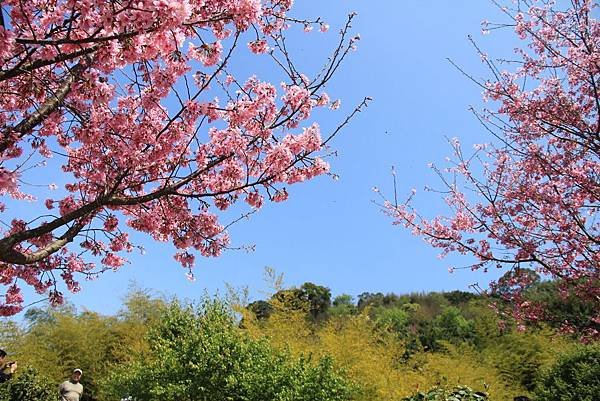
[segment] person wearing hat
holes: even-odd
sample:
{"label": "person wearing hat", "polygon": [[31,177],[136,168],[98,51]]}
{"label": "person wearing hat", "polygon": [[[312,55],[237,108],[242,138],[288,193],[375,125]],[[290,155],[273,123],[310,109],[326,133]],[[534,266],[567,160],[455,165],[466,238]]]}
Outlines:
{"label": "person wearing hat", "polygon": [[0,349],[0,383],[3,383],[7,381],[12,377],[15,372],[17,368],[17,363],[15,361],[6,363],[5,360],[7,353],[2,349]]}
{"label": "person wearing hat", "polygon": [[73,371],[70,379],[62,383],[59,388],[60,396],[60,401],[79,401],[82,395],[83,391],[83,385],[79,382],[82,374],[82,369],[75,368]]}

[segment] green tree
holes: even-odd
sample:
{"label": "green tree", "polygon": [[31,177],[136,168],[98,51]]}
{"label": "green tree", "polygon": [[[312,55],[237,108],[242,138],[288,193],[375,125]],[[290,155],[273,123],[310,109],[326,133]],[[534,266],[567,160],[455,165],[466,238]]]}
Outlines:
{"label": "green tree", "polygon": [[[273,295],[270,301],[271,305],[278,309],[293,311],[304,311],[309,313],[314,319],[325,315],[331,305],[331,293],[329,288],[308,282],[306,282],[299,288],[292,288],[279,290]],[[260,305],[253,305],[254,309]]]}
{"label": "green tree", "polygon": [[474,322],[465,318],[462,314],[461,310],[456,307],[450,306],[444,308],[441,314],[436,317],[433,321],[433,328],[436,340],[443,340],[458,343],[468,341],[472,341],[474,337]]}
{"label": "green tree", "polygon": [[493,295],[508,299],[516,293],[525,291],[539,284],[540,282],[540,275],[534,270],[526,268],[515,268],[507,271],[505,274],[501,276],[493,286]]}
{"label": "green tree", "polygon": [[283,289],[276,292],[272,297],[270,301],[273,306],[277,309],[283,311],[303,311],[307,312],[310,308],[308,301],[305,296],[304,292],[300,289],[296,288],[292,288],[288,289]]}
{"label": "green tree", "polygon": [[471,292],[462,291],[458,290],[448,292],[444,292],[442,295],[449,301],[451,305],[456,306],[462,305],[468,302],[473,299],[478,298],[478,295]]}
{"label": "green tree", "polygon": [[564,356],[551,368],[544,374],[536,387],[536,396],[539,401],[561,401],[565,400],[574,401],[597,401],[600,394],[600,345],[586,346],[580,348],[574,352]]}
{"label": "green tree", "polygon": [[151,294],[149,290],[142,289],[132,286],[129,292],[126,296],[123,302],[124,306],[119,312],[118,315],[119,320],[126,322],[145,324],[150,324],[159,319],[167,303],[163,297],[159,297]]}
{"label": "green tree", "polygon": [[385,297],[383,293],[376,293],[362,292],[358,297],[357,308],[361,311],[368,307],[375,308],[379,306],[383,306],[384,301],[384,297]]}
{"label": "green tree", "polygon": [[322,286],[317,285],[309,282],[305,282],[301,287],[302,294],[309,303],[309,311],[314,319],[321,315],[325,314],[331,305],[331,292],[329,288]]}
{"label": "green tree", "polygon": [[251,302],[247,307],[255,316],[259,320],[264,320],[269,318],[273,311],[273,306],[269,302],[262,300]]}
{"label": "green tree", "polygon": [[336,296],[332,303],[332,306],[330,307],[328,312],[330,316],[346,316],[354,314],[358,311],[354,304],[352,296],[347,294],[343,294]]}
{"label": "green tree", "polygon": [[532,391],[534,386],[542,364],[542,354],[541,343],[536,340],[535,336],[531,335],[526,336],[519,333],[509,333],[497,339],[496,344],[491,344],[484,352],[488,357],[489,363],[493,365],[507,382],[517,384],[527,391]]}
{"label": "green tree", "polygon": [[14,344],[20,362],[26,365],[34,367],[53,382],[56,386],[69,377],[73,368],[81,368],[84,373],[81,381],[85,389],[83,397],[83,401],[93,401],[101,399],[98,388],[98,379],[106,374],[116,362],[114,352],[118,347],[125,346],[123,339],[118,337],[115,327],[118,322],[116,318],[103,316],[93,312],[83,312],[77,315],[72,309],[62,308],[58,310],[49,309],[41,312],[36,312],[35,317],[30,323],[25,335]]}
{"label": "green tree", "polygon": [[281,401],[336,401],[349,400],[352,395],[353,386],[335,371],[331,358],[324,358],[314,361],[309,357],[294,359],[288,353],[276,351],[264,340],[253,339],[238,327],[235,315],[222,301],[204,300],[200,307],[183,306],[176,302],[171,304],[148,334],[149,352],[139,354],[134,361],[113,371],[105,386],[107,390],[114,398],[129,396],[146,401],[222,401],[231,400],[264,401],[276,400]]}
{"label": "green tree", "polygon": [[397,334],[399,337],[403,338],[407,337],[409,333],[410,313],[403,308],[388,308],[380,307],[376,312],[375,325],[377,328],[387,330]]}

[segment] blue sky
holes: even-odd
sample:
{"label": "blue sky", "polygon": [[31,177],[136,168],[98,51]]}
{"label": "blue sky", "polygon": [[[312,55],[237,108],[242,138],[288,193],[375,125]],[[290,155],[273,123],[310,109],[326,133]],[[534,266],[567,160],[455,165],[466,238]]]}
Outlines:
{"label": "blue sky", "polygon": [[[480,34],[482,20],[506,21],[493,4],[485,0],[370,0],[298,0],[293,13],[298,16],[321,16],[331,25],[330,33],[293,34],[291,46],[300,62],[309,72],[317,67],[328,49],[334,45],[337,31],[349,12],[358,12],[352,31],[361,34],[361,42],[326,90],[331,97],[342,99],[342,109],[336,112],[319,114],[317,121],[325,128],[333,128],[366,95],[374,100],[332,143],[339,156],[329,160],[339,180],[323,177],[288,188],[291,196],[287,202],[267,205],[250,219],[234,226],[230,231],[234,245],[256,245],[255,252],[231,251],[216,259],[198,259],[195,282],[187,281],[184,270],[172,259],[173,248],[167,244],[156,244],[140,235],[147,253],[131,255],[130,263],[117,272],[107,272],[98,280],[82,283],[82,293],[65,295],[75,306],[105,313],[116,313],[131,283],[157,292],[187,298],[196,298],[205,292],[223,291],[226,283],[239,287],[248,286],[253,299],[261,298],[268,287],[262,276],[266,265],[285,275],[285,285],[299,285],[307,281],[330,287],[334,295],[345,293],[355,296],[363,292],[404,292],[464,289],[477,281],[483,288],[496,275],[461,271],[448,274],[449,265],[466,265],[470,260],[452,257],[444,260],[437,259],[438,252],[390,221],[373,202],[378,197],[371,190],[375,186],[392,195],[391,165],[396,167],[399,193],[408,193],[413,187],[418,190],[416,205],[431,215],[444,208],[436,196],[422,191],[424,185],[435,186],[437,176],[426,166],[430,161],[442,164],[451,151],[445,137],[459,137],[466,146],[491,140],[468,110],[469,105],[482,106],[481,90],[446,61],[450,58],[475,77],[484,78],[487,73],[467,37],[470,33],[482,48],[493,56],[509,55],[515,45],[509,31],[485,35]],[[253,70],[243,57],[232,67],[240,71]]]}

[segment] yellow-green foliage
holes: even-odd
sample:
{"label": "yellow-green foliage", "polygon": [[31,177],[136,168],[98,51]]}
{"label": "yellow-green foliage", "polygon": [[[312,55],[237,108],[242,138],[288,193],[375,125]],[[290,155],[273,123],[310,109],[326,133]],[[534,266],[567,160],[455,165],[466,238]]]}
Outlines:
{"label": "yellow-green foliage", "polygon": [[560,355],[570,352],[578,343],[564,336],[558,335],[555,330],[548,328],[531,328],[523,332],[517,332],[514,328],[506,333],[500,333],[498,326],[498,318],[494,311],[490,308],[486,300],[471,301],[466,308],[466,315],[474,319],[478,353],[479,357],[486,366],[490,366],[496,369],[504,380],[514,386],[519,386],[522,394],[529,394],[537,381],[542,370],[554,364]]}
{"label": "yellow-green foliage", "polygon": [[19,335],[0,332],[4,345],[11,354],[11,358],[18,360],[19,372],[28,367],[35,368],[38,372],[56,385],[69,378],[74,368],[81,368],[84,373],[82,380],[87,396],[100,400],[104,399],[98,384],[116,365],[129,362],[136,353],[146,350],[148,346],[145,337],[149,324],[160,315],[164,301],[153,299],[139,290],[130,294],[125,301],[125,308],[119,316],[106,316],[91,312],[76,313],[72,308],[31,310],[29,327],[22,329],[15,327],[11,330]]}
{"label": "yellow-green foliage", "polygon": [[[311,361],[318,361],[321,356],[331,356],[348,377],[362,388],[355,401],[397,401],[418,391],[426,391],[435,386],[466,385],[476,390],[489,392],[491,401],[511,400],[518,395],[530,395],[542,369],[553,364],[560,355],[575,347],[575,343],[548,330],[537,329],[519,333],[514,330],[504,333],[499,332],[497,317],[484,300],[473,300],[461,306],[460,315],[470,326],[469,336],[448,336],[447,324],[433,327],[442,333],[430,330],[436,318],[423,313],[423,308],[416,304],[405,304],[389,315],[378,313],[379,309],[367,307],[358,313],[310,315],[310,302],[294,295],[294,291],[277,291],[278,296],[270,299],[269,319],[258,320],[247,306],[247,296],[235,297],[230,300],[242,316],[239,328],[255,338],[265,338],[276,348],[288,350],[295,356],[312,356]],[[31,366],[57,384],[68,376],[71,369],[77,366],[84,370],[83,379],[87,394],[100,401],[109,400],[98,383],[117,367],[131,362],[131,357],[149,350],[146,335],[153,322],[161,321],[166,301],[153,298],[142,291],[135,291],[127,298],[122,312],[116,316],[105,316],[90,312],[77,313],[69,308],[54,310],[33,309],[28,317],[29,325],[20,327],[7,321],[0,331],[0,339],[13,358],[18,360],[20,367]],[[435,348],[424,349],[427,343],[421,341],[420,334],[435,335]],[[430,302],[428,308],[435,311],[437,303]]]}
{"label": "yellow-green foliage", "polygon": [[385,336],[374,338],[372,327],[366,315],[352,316],[336,321],[331,320],[319,326],[314,326],[307,322],[306,315],[301,312],[274,313],[268,321],[264,322],[249,321],[245,325],[251,334],[258,337],[264,336],[268,338],[271,344],[277,347],[289,349],[294,355],[309,354],[320,356],[328,354],[333,357],[337,365],[343,368],[352,380],[362,385],[365,390],[363,399],[382,400],[397,399],[402,393],[393,391],[394,387],[391,383],[400,379],[399,372],[388,368],[394,365],[401,354],[403,349],[399,343],[394,341],[387,342]]}
{"label": "yellow-green foliage", "polygon": [[432,384],[451,385],[449,386],[465,385],[478,390],[484,390],[490,393],[490,401],[512,400],[515,396],[523,394],[523,390],[517,386],[504,380],[499,371],[482,360],[479,354],[470,347],[466,346],[457,347],[447,344],[445,352],[429,353],[424,355],[425,363],[420,372],[423,378],[427,378],[428,384],[424,389],[430,388]]}
{"label": "yellow-green foliage", "polygon": [[[509,367],[511,358],[523,365],[530,362],[529,358],[543,367],[555,360],[556,355],[552,356],[553,347],[560,345],[560,350],[569,342],[552,338],[544,332],[528,333],[514,333],[496,338],[503,338],[496,348],[492,347],[482,354],[472,345],[460,345],[444,344],[444,352],[418,352],[406,360],[402,359],[406,345],[393,334],[376,330],[367,312],[357,315],[340,317],[316,324],[310,321],[302,311],[283,310],[275,305],[275,311],[267,321],[257,321],[245,315],[244,327],[255,337],[266,336],[275,347],[288,348],[293,354],[331,355],[339,366],[345,370],[351,379],[362,386],[361,401],[395,401],[418,390],[426,390],[436,385],[466,385],[479,390],[485,390],[491,394],[490,400],[509,400],[518,395],[528,394],[528,389],[519,384],[519,380],[506,373],[510,371],[518,371],[519,366]],[[519,350],[511,350],[509,344],[518,344],[517,348],[533,343],[536,350],[532,355],[522,355]],[[522,359],[516,359],[520,354]]]}
{"label": "yellow-green foliage", "polygon": [[554,331],[547,329],[531,330],[522,333],[512,332],[497,338],[497,342],[488,344],[480,353],[482,359],[486,365],[496,369],[506,382],[518,384],[527,393],[532,391],[542,371],[556,362],[558,356],[568,352],[575,347],[575,343],[557,335]]}

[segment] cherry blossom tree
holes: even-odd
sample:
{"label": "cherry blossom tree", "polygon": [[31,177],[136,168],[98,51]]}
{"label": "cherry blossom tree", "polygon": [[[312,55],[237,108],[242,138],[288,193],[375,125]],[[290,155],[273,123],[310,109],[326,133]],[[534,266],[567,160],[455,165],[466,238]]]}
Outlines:
{"label": "cherry blossom tree", "polygon": [[[24,308],[23,285],[31,287],[57,305],[63,301],[62,286],[73,292],[80,290],[79,280],[124,265],[126,253],[138,247],[130,238],[132,230],[146,233],[156,241],[171,241],[177,250],[174,258],[191,273],[195,253],[214,258],[231,245],[226,229],[234,218],[224,219],[222,211],[241,201],[248,204],[242,216],[260,208],[265,201],[281,202],[288,197],[286,186],[328,173],[327,142],[368,102],[366,98],[337,128],[325,135],[311,118],[314,108],[337,108],[340,102],[331,102],[324,88],[359,38],[350,34],[352,14],[340,31],[340,37],[323,69],[312,77],[302,74],[292,58],[285,34],[292,26],[325,32],[329,26],[321,19],[307,20],[290,17],[291,0],[2,0],[0,35],[0,198],[0,282],[7,291],[0,305],[0,315],[13,315]],[[251,58],[269,61],[284,79],[278,86],[254,76],[238,78],[232,71],[230,59],[245,50]],[[45,194],[34,196],[27,183],[54,176],[60,187],[48,182]],[[24,218],[25,211],[35,210],[34,218]]]}
{"label": "cherry blossom tree", "polygon": [[[442,193],[449,211],[446,215],[430,218],[422,216],[413,206],[414,191],[405,202],[386,201],[383,208],[397,223],[404,226],[433,246],[442,250],[442,254],[455,253],[471,256],[475,261],[467,267],[473,269],[506,268],[514,270],[500,284],[516,290],[502,293],[512,304],[512,314],[521,322],[545,320],[545,311],[542,305],[524,299],[522,290],[531,284],[530,267],[543,277],[558,280],[560,297],[576,296],[594,305],[595,314],[589,317],[589,323],[583,336],[600,337],[600,212],[600,22],[592,17],[599,5],[591,0],[574,0],[567,2],[519,0],[507,7],[497,4],[509,19],[509,24],[492,24],[484,22],[484,33],[500,28],[512,27],[523,45],[516,50],[517,60],[492,60],[476,46],[492,78],[483,82],[474,79],[483,89],[489,108],[475,113],[485,130],[494,136],[493,144],[476,145],[472,151],[465,150],[456,138],[450,141],[455,154],[446,169],[430,165],[442,180]],[[573,330],[568,321],[564,323],[564,330]]]}

